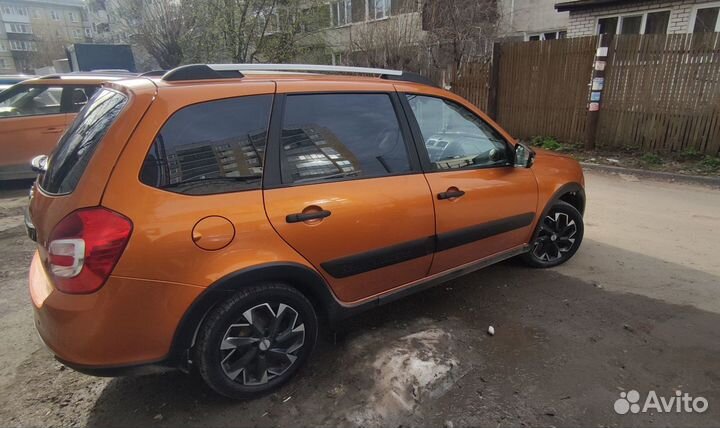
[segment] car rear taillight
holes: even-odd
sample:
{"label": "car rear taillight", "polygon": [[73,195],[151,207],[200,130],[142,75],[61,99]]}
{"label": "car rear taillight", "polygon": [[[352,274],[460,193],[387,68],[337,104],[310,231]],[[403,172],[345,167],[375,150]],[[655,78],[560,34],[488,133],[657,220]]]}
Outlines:
{"label": "car rear taillight", "polygon": [[57,289],[66,293],[78,294],[91,293],[98,290],[106,281],[120,257],[130,237],[132,225],[129,219],[111,210],[99,207],[74,211],[57,224],[50,235],[47,246],[48,257],[46,263],[46,267]]}

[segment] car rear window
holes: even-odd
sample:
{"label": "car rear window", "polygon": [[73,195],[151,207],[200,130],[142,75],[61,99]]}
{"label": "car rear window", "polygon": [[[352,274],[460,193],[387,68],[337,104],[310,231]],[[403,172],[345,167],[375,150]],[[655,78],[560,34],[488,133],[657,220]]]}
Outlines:
{"label": "car rear window", "polygon": [[102,89],[96,93],[79,113],[71,126],[63,136],[48,163],[48,168],[45,174],[41,177],[40,184],[44,191],[54,194],[65,194],[70,193],[75,189],[96,148],[127,102],[127,97],[119,92],[107,89]]}

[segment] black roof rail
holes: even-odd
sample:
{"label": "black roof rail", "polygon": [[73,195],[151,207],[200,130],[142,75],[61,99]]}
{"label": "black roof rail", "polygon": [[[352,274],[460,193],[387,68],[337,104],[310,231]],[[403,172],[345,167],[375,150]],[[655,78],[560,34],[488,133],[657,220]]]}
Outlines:
{"label": "black roof rail", "polygon": [[440,87],[430,79],[418,73],[410,72],[403,71],[402,75],[400,76],[381,75],[381,79],[400,81],[416,83],[422,84],[434,87]]}
{"label": "black roof rail", "polygon": [[255,63],[251,64],[196,64],[181,66],[169,71],[163,75],[162,79],[166,81],[198,80],[213,79],[236,78],[244,77],[243,72],[261,71],[274,72],[310,72],[343,73],[376,75],[383,79],[412,82],[433,86],[437,86],[434,82],[420,74],[387,69],[346,66],[316,65],[310,64],[262,64]]}
{"label": "black roof rail", "polygon": [[167,70],[152,70],[147,72],[141,73],[137,76],[139,77],[151,77],[164,76],[167,72]]}
{"label": "black roof rail", "polygon": [[245,76],[238,70],[224,70],[218,71],[205,64],[193,64],[178,67],[169,71],[162,76],[162,80],[167,81],[199,80],[233,78],[240,78]]}

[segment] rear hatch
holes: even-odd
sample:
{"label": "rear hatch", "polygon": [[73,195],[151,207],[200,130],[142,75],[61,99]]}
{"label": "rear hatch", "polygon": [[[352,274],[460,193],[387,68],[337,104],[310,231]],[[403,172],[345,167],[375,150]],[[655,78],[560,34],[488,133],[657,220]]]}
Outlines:
{"label": "rear hatch", "polygon": [[40,175],[33,186],[26,224],[29,236],[38,242],[38,247],[43,264],[47,265],[49,238],[61,221],[78,210],[98,206],[113,168],[125,145],[136,126],[151,104],[156,94],[156,86],[148,79],[137,79],[105,84],[78,114],[48,159],[46,171]]}

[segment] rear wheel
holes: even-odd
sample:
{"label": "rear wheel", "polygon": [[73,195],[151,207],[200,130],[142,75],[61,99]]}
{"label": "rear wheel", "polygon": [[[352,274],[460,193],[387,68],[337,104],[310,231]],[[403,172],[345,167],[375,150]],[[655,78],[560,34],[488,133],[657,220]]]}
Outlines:
{"label": "rear wheel", "polygon": [[201,376],[212,389],[225,396],[238,399],[251,399],[273,391],[289,380],[306,361],[314,347],[317,337],[317,317],[310,302],[297,290],[283,284],[270,284],[248,288],[239,292],[213,310],[201,326],[195,348],[195,355]]}
{"label": "rear wheel", "polygon": [[556,266],[566,262],[576,253],[582,241],[584,232],[584,225],[582,215],[576,208],[566,202],[558,201],[539,222],[535,240],[532,244],[529,252],[524,254],[521,259],[531,267],[544,268]]}

